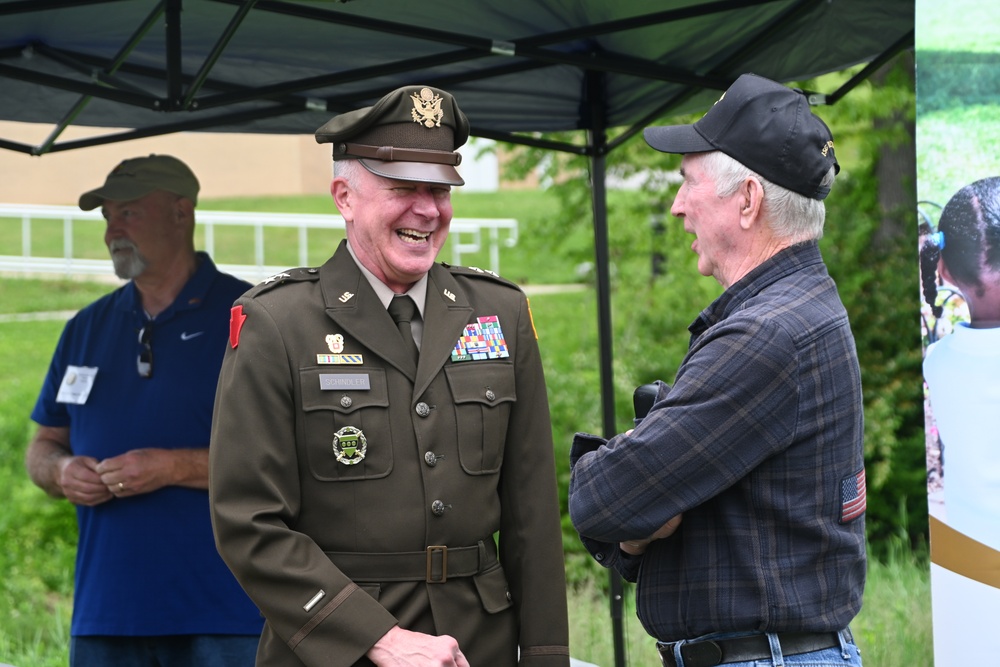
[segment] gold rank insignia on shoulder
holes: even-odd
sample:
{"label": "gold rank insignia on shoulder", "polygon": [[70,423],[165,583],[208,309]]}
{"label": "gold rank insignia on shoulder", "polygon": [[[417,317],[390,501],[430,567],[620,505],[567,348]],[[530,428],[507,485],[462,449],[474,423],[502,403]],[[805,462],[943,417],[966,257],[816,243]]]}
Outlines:
{"label": "gold rank insignia on shoulder", "polygon": [[439,127],[444,114],[442,107],[442,98],[428,88],[422,88],[418,94],[415,93],[410,96],[415,107],[411,110],[411,116],[413,121],[428,128]]}
{"label": "gold rank insignia on shoulder", "polygon": [[348,465],[355,465],[364,460],[367,450],[367,441],[362,431],[352,426],[346,426],[335,432],[332,442],[332,448],[338,462]]}

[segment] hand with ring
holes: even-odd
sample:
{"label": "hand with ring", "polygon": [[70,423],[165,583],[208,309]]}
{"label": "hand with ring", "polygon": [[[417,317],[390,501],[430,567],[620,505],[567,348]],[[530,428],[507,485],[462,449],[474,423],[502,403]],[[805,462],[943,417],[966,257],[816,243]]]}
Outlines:
{"label": "hand with ring", "polygon": [[94,506],[113,499],[113,493],[115,489],[102,480],[96,469],[100,463],[92,457],[82,456],[66,456],[60,459],[57,470],[57,478],[60,491],[71,503],[86,506]]}

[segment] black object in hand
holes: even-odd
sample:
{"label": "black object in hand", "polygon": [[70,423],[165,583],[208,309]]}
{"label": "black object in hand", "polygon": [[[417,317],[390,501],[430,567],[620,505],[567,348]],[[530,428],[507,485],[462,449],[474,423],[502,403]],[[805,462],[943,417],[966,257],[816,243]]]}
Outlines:
{"label": "black object in hand", "polygon": [[633,395],[633,401],[635,417],[637,421],[645,417],[649,412],[655,402],[658,392],[658,385],[654,383],[649,383],[637,387]]}

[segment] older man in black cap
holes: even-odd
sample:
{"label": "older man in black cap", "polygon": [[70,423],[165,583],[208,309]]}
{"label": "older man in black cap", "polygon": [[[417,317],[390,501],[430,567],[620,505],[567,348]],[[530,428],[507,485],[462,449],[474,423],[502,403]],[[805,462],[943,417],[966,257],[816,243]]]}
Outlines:
{"label": "older man in black cap", "polygon": [[569,664],[563,556],[548,407],[537,343],[526,298],[515,285],[484,271],[434,263],[452,219],[450,188],[463,183],[456,169],[469,123],[449,92],[410,85],[387,94],[373,106],[337,116],[316,132],[317,142],[333,144],[332,196],[347,225],[347,238],[323,267],[291,270],[268,279],[235,303],[230,341],[220,380],[212,445],[211,494],[217,541],[222,555],[266,618],[258,665],[387,665],[564,666]]}
{"label": "older man in black cap", "polygon": [[694,236],[700,274],[716,278],[726,290],[690,325],[690,347],[671,387],[661,382],[651,409],[634,430],[608,440],[580,434],[573,443],[569,514],[588,548],[602,564],[637,582],[637,612],[646,630],[657,639],[664,666],[861,665],[847,625],[861,608],[865,576],[863,421],[860,373],[849,320],[817,247],[825,219],[824,200],[839,169],[829,128],[810,111],[805,94],[751,73],[740,77],[702,119],[690,126],[646,128],[645,139],[655,150],[682,154],[682,183],[671,210]]}

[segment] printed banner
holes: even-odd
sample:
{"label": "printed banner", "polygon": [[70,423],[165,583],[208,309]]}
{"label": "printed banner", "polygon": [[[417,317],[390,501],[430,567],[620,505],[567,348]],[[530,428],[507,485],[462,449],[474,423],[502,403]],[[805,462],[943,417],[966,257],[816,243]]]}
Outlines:
{"label": "printed banner", "polygon": [[926,430],[931,552],[931,578],[935,665],[995,665],[998,659],[989,639],[995,634],[1000,611],[1000,135],[1000,34],[990,28],[1000,16],[1000,3],[960,0],[945,3],[916,0],[917,144],[918,205]]}

